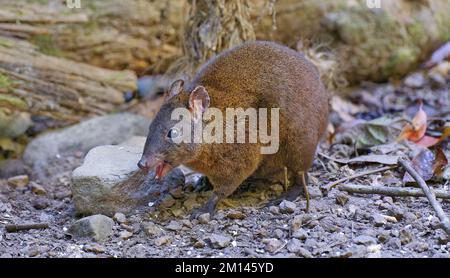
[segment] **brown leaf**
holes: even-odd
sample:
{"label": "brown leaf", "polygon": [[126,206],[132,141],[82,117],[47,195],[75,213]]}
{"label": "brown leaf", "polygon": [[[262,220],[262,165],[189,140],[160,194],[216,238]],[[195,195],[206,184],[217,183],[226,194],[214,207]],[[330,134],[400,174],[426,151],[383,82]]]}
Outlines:
{"label": "brown leaf", "polygon": [[432,170],[435,175],[439,176],[442,174],[444,167],[448,165],[448,160],[445,154],[442,149],[443,148],[438,147],[437,149],[436,147],[436,158],[432,167]]}
{"label": "brown leaf", "polygon": [[415,142],[419,141],[425,134],[427,127],[427,115],[423,109],[423,103],[421,103],[419,109],[419,110],[414,117],[411,124],[407,123],[403,129],[397,140],[399,141],[405,139]]}

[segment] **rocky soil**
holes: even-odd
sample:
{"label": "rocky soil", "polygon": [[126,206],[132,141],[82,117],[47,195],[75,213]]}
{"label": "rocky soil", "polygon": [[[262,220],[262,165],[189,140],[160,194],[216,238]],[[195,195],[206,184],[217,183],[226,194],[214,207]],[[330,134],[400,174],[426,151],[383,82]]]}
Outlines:
{"label": "rocky soil", "polygon": [[[0,257],[245,257],[450,257],[450,240],[440,228],[439,221],[426,198],[392,197],[373,195],[350,194],[334,188],[328,192],[323,187],[328,183],[355,173],[380,167],[371,163],[355,164],[339,163],[325,156],[343,159],[355,156],[354,147],[342,141],[330,146],[326,141],[321,144],[318,156],[310,173],[310,188],[311,202],[309,212],[305,212],[306,201],[303,196],[292,202],[283,201],[279,206],[266,206],[267,201],[274,198],[283,191],[282,185],[257,182],[246,183],[232,196],[223,202],[214,216],[206,214],[195,220],[189,220],[189,211],[200,205],[210,193],[207,188],[192,185],[192,176],[183,184],[176,185],[168,192],[163,192],[158,201],[141,205],[140,209],[121,213],[117,212],[106,215],[79,215],[80,209],[75,207],[71,181],[73,170],[82,165],[84,156],[93,146],[87,143],[63,152],[60,148],[45,164],[45,169],[39,168],[39,174],[21,161],[9,162],[15,166],[3,167],[0,182]],[[417,106],[417,99],[423,99],[427,105],[437,111],[450,107],[449,79],[437,80],[419,75],[411,76],[400,85],[368,85],[353,91],[349,99],[357,99],[358,107],[346,100],[348,111],[335,111],[331,117],[333,123],[344,120],[346,113],[369,119],[377,118],[382,114],[392,114],[405,113]],[[402,180],[404,172],[400,167],[354,179],[350,182],[366,185],[404,186]],[[49,223],[49,228],[8,233],[2,226],[26,223]],[[448,180],[428,180],[432,188],[448,190]],[[119,144],[126,139],[122,133],[119,143],[110,138],[101,144]],[[444,211],[450,215],[450,202],[441,201]],[[140,130],[127,135],[140,135]]]}

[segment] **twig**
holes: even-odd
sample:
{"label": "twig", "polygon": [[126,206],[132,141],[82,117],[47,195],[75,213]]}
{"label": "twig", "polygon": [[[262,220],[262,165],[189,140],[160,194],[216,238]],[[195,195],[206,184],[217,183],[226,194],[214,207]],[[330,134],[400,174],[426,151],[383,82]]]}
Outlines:
{"label": "twig", "polygon": [[[389,196],[396,197],[423,197],[425,196],[424,192],[420,189],[416,188],[397,187],[377,186],[370,186],[354,184],[342,184],[337,187],[340,190],[345,191],[350,193],[367,194],[376,194]],[[450,199],[450,192],[443,190],[433,190],[437,198],[446,199]]]}
{"label": "twig", "polygon": [[432,206],[441,222],[442,226],[446,233],[450,236],[450,222],[438,201],[436,199],[434,192],[430,190],[426,183],[423,179],[411,165],[408,158],[399,158],[398,162],[414,179],[419,185],[425,194],[428,200]]}
{"label": "twig", "polygon": [[323,153],[318,152],[318,156],[319,155],[329,160],[342,164],[347,164],[348,162],[348,158],[347,160],[343,159],[340,159],[334,158]]}
{"label": "twig", "polygon": [[329,191],[337,185],[343,182],[349,181],[349,180],[360,177],[376,173],[381,172],[392,169],[397,167],[397,165],[393,165],[395,166],[387,166],[375,169],[362,172],[346,177],[330,183],[324,186],[324,188],[327,190],[325,191]]}
{"label": "twig", "polygon": [[49,227],[49,224],[47,223],[35,223],[31,224],[14,224],[6,225],[5,227],[6,231],[11,233],[25,230],[40,229],[45,229]]}

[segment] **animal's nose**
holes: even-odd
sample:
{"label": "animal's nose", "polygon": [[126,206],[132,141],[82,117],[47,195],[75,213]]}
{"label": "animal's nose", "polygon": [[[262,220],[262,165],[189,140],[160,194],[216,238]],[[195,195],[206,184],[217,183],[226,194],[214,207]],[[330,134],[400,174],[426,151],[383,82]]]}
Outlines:
{"label": "animal's nose", "polygon": [[145,170],[148,168],[147,165],[147,161],[144,157],[137,163],[139,164],[137,164],[140,169]]}

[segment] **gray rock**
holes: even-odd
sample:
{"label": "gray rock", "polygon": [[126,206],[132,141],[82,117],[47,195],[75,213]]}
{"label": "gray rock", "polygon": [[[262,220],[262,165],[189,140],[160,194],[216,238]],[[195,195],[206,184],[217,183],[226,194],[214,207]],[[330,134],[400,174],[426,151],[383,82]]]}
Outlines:
{"label": "gray rock", "polygon": [[282,245],[282,243],[281,241],[277,239],[271,238],[272,239],[268,239],[264,241],[262,241],[266,244],[265,248],[268,252],[273,253],[277,251]]}
{"label": "gray rock", "polygon": [[383,215],[379,214],[375,214],[373,217],[373,222],[376,227],[380,227],[385,225],[387,224],[387,220]]}
{"label": "gray rock", "polygon": [[409,75],[404,81],[405,85],[412,88],[420,88],[424,86],[426,80],[423,74],[419,72]]}
{"label": "gray rock", "polygon": [[285,213],[289,214],[294,212],[296,208],[296,204],[290,201],[285,200],[281,202],[279,206],[280,210],[281,213]]}
{"label": "gray rock", "polygon": [[61,130],[47,133],[40,136],[29,143],[26,148],[22,159],[38,174],[40,179],[45,179],[44,171],[49,162],[55,160],[59,156],[77,151],[85,152],[96,146],[121,143],[135,135],[146,136],[150,120],[140,116],[128,113],[118,113],[94,118]]}
{"label": "gray rock", "polygon": [[319,187],[317,186],[311,186],[308,190],[309,195],[311,199],[319,199],[319,198],[323,197],[323,195]]}
{"label": "gray rock", "polygon": [[156,239],[155,240],[155,245],[158,246],[166,245],[171,243],[172,242],[172,238],[169,236],[163,236],[161,237],[160,237]]}
{"label": "gray rock", "polygon": [[177,231],[181,230],[183,226],[182,225],[182,224],[177,221],[173,220],[166,226],[167,231],[168,230],[173,231]]}
{"label": "gray rock", "polygon": [[357,244],[359,244],[367,246],[372,245],[377,243],[377,239],[373,237],[365,235],[362,235],[355,238],[354,237],[354,242]]}
{"label": "gray rock", "polygon": [[200,224],[208,224],[210,221],[210,214],[208,213],[204,213],[198,216],[198,220]]}
{"label": "gray rock", "polygon": [[292,223],[292,229],[294,232],[300,229],[303,223],[303,215],[297,215],[293,218]]}
{"label": "gray rock", "polygon": [[302,249],[302,244],[299,240],[294,238],[295,239],[290,240],[287,245],[286,247],[289,252],[294,253],[298,253],[300,249],[301,247]]}
{"label": "gray rock", "polygon": [[154,180],[154,173],[147,175],[137,167],[137,163],[141,156],[142,148],[129,146],[128,145],[118,146],[108,145],[110,146],[100,146],[93,149],[86,155],[83,165],[74,170],[72,174],[72,181],[71,186],[75,208],[78,214],[104,214],[112,217],[116,212],[127,214],[137,209],[147,207],[149,202],[159,202],[163,196],[170,196],[167,192],[173,188],[184,184],[184,176],[179,169],[175,169],[160,181]]}
{"label": "gray rock", "polygon": [[21,160],[12,159],[4,161],[0,161],[0,179],[7,179],[11,177],[18,176],[26,175],[27,172],[26,167],[22,160]]}
{"label": "gray rock", "polygon": [[115,213],[113,217],[113,218],[116,222],[120,223],[120,224],[128,222],[127,221],[126,216],[122,213]]}
{"label": "gray rock", "polygon": [[142,228],[145,234],[150,237],[157,237],[161,235],[164,231],[160,226],[152,222],[146,222],[142,223]]}
{"label": "gray rock", "polygon": [[26,130],[30,127],[32,123],[31,121],[30,114],[25,112],[16,112],[10,113],[10,111],[0,107],[0,138],[16,138],[21,135],[25,133]]}
{"label": "gray rock", "polygon": [[126,240],[132,237],[133,235],[134,234],[128,231],[123,231],[119,233],[121,234],[119,235],[121,239]]}
{"label": "gray rock", "polygon": [[403,230],[400,231],[400,241],[402,245],[405,245],[411,242],[412,242],[413,239],[411,233],[408,231],[403,229]]}
{"label": "gray rock", "polygon": [[336,196],[335,198],[336,202],[336,204],[338,204],[342,206],[343,206],[348,202],[349,198],[347,193],[343,192],[339,192]]}
{"label": "gray rock", "polygon": [[220,249],[221,249],[226,247],[230,245],[231,239],[230,237],[218,234],[212,234],[209,238],[210,241],[213,248]]}
{"label": "gray rock", "polygon": [[293,233],[292,237],[295,238],[302,240],[306,240],[308,236],[308,232],[305,230],[303,229],[299,229]]}
{"label": "gray rock", "polygon": [[74,222],[68,230],[67,233],[68,234],[75,238],[90,238],[94,240],[99,242],[104,241],[112,234],[113,230],[114,221],[110,218],[106,216],[102,215],[94,215],[92,216],[86,217]]}

